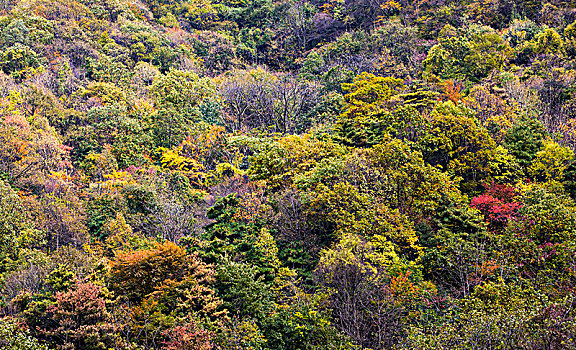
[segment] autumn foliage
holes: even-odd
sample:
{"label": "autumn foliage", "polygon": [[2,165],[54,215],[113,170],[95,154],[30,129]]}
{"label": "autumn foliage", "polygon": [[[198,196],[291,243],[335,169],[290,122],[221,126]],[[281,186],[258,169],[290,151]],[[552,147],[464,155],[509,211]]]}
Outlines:
{"label": "autumn foliage", "polygon": [[10,350],[193,350],[576,349],[576,15],[574,2],[543,0],[415,1],[301,0],[0,0],[0,348]]}

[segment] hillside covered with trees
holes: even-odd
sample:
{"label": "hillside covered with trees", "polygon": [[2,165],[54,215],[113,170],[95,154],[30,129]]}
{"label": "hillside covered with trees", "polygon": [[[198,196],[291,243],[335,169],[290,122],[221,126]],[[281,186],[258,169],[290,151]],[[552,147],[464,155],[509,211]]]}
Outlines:
{"label": "hillside covered with trees", "polygon": [[555,0],[0,0],[0,348],[10,350],[263,350],[504,349],[576,349],[576,1]]}

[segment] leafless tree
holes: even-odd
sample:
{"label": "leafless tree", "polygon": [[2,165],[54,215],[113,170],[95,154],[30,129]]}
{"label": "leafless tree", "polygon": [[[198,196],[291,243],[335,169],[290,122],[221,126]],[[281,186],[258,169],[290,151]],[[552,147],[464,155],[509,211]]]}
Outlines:
{"label": "leafless tree", "polygon": [[355,253],[355,261],[340,261],[336,263],[321,263],[316,271],[320,283],[332,291],[330,304],[335,320],[335,326],[353,339],[355,343],[360,345],[364,348],[377,349],[391,349],[406,335],[407,323],[411,309],[410,302],[402,302],[386,283],[386,272],[379,269],[367,268],[370,252],[369,248],[362,246]]}
{"label": "leafless tree", "polygon": [[286,31],[286,39],[288,45],[293,45],[295,52],[301,52],[306,51],[314,30],[314,18],[313,16],[315,11],[312,11],[313,7],[307,2],[297,0],[290,3],[289,7],[284,18],[283,24]]}
{"label": "leafless tree", "polygon": [[184,202],[172,193],[168,191],[158,191],[155,202],[149,209],[152,217],[150,230],[154,235],[159,235],[164,239],[175,242],[182,237],[196,233],[196,208],[190,204]]}
{"label": "leafless tree", "polygon": [[274,75],[262,71],[257,74],[246,72],[240,72],[223,82],[220,88],[221,97],[224,101],[226,126],[232,131],[247,130],[257,128],[265,128],[275,132],[288,133],[296,132],[306,121],[306,116],[319,100],[318,88],[314,84],[301,81],[290,75]]}

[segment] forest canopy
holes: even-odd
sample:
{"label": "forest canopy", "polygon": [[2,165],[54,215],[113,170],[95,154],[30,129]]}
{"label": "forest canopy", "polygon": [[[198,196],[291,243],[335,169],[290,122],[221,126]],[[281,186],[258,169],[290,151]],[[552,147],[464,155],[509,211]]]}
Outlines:
{"label": "forest canopy", "polygon": [[201,350],[566,349],[576,349],[576,2],[547,0],[0,0],[0,348],[10,350]]}

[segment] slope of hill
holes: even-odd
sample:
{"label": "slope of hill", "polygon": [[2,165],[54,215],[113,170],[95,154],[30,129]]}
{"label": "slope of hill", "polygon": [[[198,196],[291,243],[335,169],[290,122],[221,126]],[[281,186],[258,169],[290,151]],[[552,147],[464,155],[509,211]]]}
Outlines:
{"label": "slope of hill", "polygon": [[280,0],[0,0],[0,349],[144,350],[217,349],[576,349],[576,102],[576,4],[570,1],[446,0]]}

